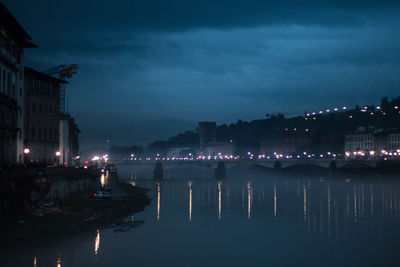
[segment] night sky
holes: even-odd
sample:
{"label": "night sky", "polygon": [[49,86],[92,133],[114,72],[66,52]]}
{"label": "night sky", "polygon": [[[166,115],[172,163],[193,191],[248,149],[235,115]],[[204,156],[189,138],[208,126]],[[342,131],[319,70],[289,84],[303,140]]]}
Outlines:
{"label": "night sky", "polygon": [[266,113],[286,112],[293,115],[309,110],[333,108],[340,105],[378,104],[382,96],[394,97],[400,95],[400,1],[242,1],[170,0],[166,1],[74,0],[64,1],[44,0],[5,0],[4,3],[32,37],[39,48],[26,50],[25,65],[42,70],[61,64],[79,64],[78,73],[67,88],[69,112],[74,116],[82,132],[81,139],[83,147],[95,144],[104,144],[105,138],[110,138],[113,144],[143,144],[162,138],[166,138],[188,129],[194,129],[199,120],[213,120],[219,124],[235,122],[239,119],[248,120],[264,118]]}

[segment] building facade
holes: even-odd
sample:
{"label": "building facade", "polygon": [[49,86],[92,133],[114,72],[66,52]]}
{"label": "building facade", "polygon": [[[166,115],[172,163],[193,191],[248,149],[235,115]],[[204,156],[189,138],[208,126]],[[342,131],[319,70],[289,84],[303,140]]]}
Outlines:
{"label": "building facade", "polygon": [[79,141],[78,136],[80,131],[73,118],[68,114],[60,114],[59,127],[60,140],[59,141],[59,149],[60,155],[58,159],[61,165],[68,166],[74,166],[76,161],[79,154]]}
{"label": "building facade", "polygon": [[351,158],[363,156],[367,156],[371,157],[393,155],[397,155],[400,150],[400,130],[394,129],[379,129],[360,127],[352,133],[345,135],[345,152],[346,156]]}
{"label": "building facade", "polygon": [[366,153],[370,153],[368,152],[376,149],[375,148],[374,136],[373,132],[366,132],[364,133],[357,133],[347,134],[345,137],[345,151],[350,153],[353,154],[356,152]]}
{"label": "building facade", "polygon": [[24,147],[23,140],[24,132],[24,114],[23,110],[24,106],[24,95],[23,91],[24,79],[24,48],[37,47],[31,42],[31,38],[23,28],[2,3],[0,1],[0,165],[7,165],[22,164]]}
{"label": "building facade", "polygon": [[390,152],[398,152],[399,149],[400,151],[400,131],[395,131],[397,132],[392,132],[388,134],[387,139],[387,150]]}
{"label": "building facade", "polygon": [[29,159],[30,163],[56,164],[58,160],[59,142],[60,100],[60,87],[65,81],[56,78],[26,67],[24,72],[25,80],[24,88],[25,96],[25,115],[24,136],[25,148],[29,149],[29,153],[25,153],[25,159]]}
{"label": "building facade", "polygon": [[204,122],[199,122],[199,130],[200,146],[211,146],[215,145],[216,141],[216,122],[210,122],[202,121]]}

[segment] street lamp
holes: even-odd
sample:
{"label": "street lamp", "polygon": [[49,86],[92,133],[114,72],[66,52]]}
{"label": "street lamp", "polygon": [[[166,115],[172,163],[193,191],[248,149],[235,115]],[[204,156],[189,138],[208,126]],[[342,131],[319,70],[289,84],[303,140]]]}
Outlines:
{"label": "street lamp", "polygon": [[24,148],[24,150],[23,150],[25,157],[24,155],[24,159],[25,165],[27,161],[28,163],[28,154],[30,153],[30,149],[28,148]]}
{"label": "street lamp", "polygon": [[60,151],[56,151],[56,153],[55,153],[57,157],[57,166],[61,165],[60,164],[60,158],[61,152]]}

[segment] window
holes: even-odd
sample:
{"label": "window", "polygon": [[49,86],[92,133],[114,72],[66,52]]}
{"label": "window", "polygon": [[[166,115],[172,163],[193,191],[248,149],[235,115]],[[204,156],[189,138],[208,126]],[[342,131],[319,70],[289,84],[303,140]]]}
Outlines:
{"label": "window", "polygon": [[10,73],[8,73],[7,78],[7,95],[11,97],[11,77]]}
{"label": "window", "polygon": [[6,91],[6,87],[5,89],[6,86],[6,82],[5,84],[6,80],[6,76],[4,68],[3,70],[3,92],[5,95]]}
{"label": "window", "polygon": [[34,126],[32,126],[31,131],[31,138],[34,139],[35,137],[35,130]]}

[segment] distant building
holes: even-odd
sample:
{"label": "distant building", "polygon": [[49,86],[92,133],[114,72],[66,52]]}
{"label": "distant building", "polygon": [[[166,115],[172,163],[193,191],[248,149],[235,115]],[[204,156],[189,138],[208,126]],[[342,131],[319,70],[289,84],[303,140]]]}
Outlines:
{"label": "distant building", "polygon": [[311,144],[311,136],[307,132],[299,130],[294,131],[284,131],[267,137],[263,139],[260,143],[260,154],[271,155],[275,153],[280,154],[290,154],[294,153],[301,148]]}
{"label": "distant building", "polygon": [[201,156],[213,156],[215,152],[214,149],[214,145],[209,145],[211,146],[204,146],[200,147],[199,154]]}
{"label": "distant building", "polygon": [[67,82],[48,75],[44,74],[33,69],[25,67],[25,83],[24,87],[25,95],[25,132],[24,136],[25,148],[28,148],[30,152],[25,157],[31,162],[53,164],[58,161],[56,153],[59,149],[59,145],[60,97],[60,85]]}
{"label": "distant building", "polygon": [[[386,151],[388,148],[388,136],[387,131],[386,131],[382,129],[379,129],[374,132],[374,149],[378,155],[380,151]],[[357,150],[346,150],[346,146],[348,149],[349,147],[345,145],[345,151],[350,152],[354,154],[354,152],[357,152]]]}
{"label": "distant building", "polygon": [[167,155],[168,158],[173,158],[190,157],[196,157],[197,151],[192,147],[194,146],[180,146],[178,147],[172,147],[168,150]]}
{"label": "distant building", "polygon": [[215,144],[214,149],[214,151],[213,151],[215,155],[223,155],[221,156],[229,155],[229,156],[234,154],[234,144],[231,142],[227,143],[219,143]]}
{"label": "distant building", "polygon": [[208,122],[202,121],[204,122],[199,122],[199,132],[200,142],[200,146],[211,146],[215,145],[216,141],[216,122]]}
{"label": "distant building", "polygon": [[394,131],[396,132],[392,132],[388,133],[387,140],[387,150],[391,152],[398,152],[399,149],[400,151],[400,131]]}
{"label": "distant building", "polygon": [[24,74],[24,48],[37,47],[31,42],[31,38],[24,29],[0,1],[0,166],[16,164],[16,163],[23,164],[23,155],[24,147],[23,143],[24,129],[24,114],[23,110],[24,106],[24,96],[23,92]]}
{"label": "distant building", "polygon": [[398,153],[400,149],[400,130],[394,129],[376,129],[373,127],[359,127],[353,132],[345,135],[345,152],[347,157],[372,156],[382,156],[387,155],[394,152]]}
{"label": "distant building", "polygon": [[80,132],[79,128],[75,123],[73,118],[68,114],[60,114],[59,127],[60,138],[59,145],[60,159],[60,163],[66,166],[74,166],[76,157],[79,155],[79,141],[78,136]]}
{"label": "distant building", "polygon": [[352,133],[345,135],[345,150],[348,154],[347,157],[363,156],[376,149],[374,134],[375,128],[360,127]]}

